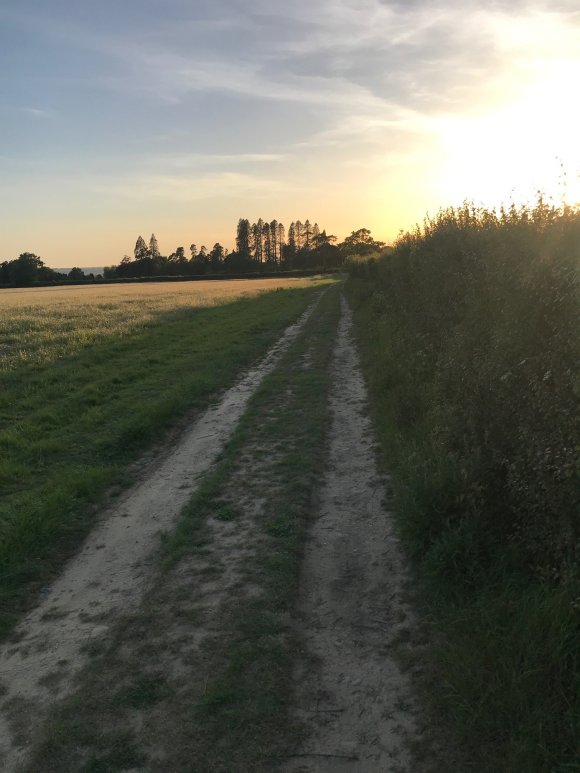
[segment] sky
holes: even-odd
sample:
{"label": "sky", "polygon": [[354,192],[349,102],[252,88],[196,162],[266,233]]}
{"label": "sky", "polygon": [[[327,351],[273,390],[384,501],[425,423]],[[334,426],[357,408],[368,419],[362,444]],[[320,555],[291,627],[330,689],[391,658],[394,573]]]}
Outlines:
{"label": "sky", "polygon": [[370,228],[374,237],[388,242],[441,208],[468,200],[489,206],[529,199],[539,188],[558,201],[580,201],[580,7],[577,0],[526,1],[392,0],[35,0],[2,0],[0,11],[0,262],[30,250],[52,267],[112,265],[133,252],[136,239],[155,233],[164,255],[193,242],[211,248],[216,241],[232,249],[238,218],[316,222],[340,240],[357,228]]}

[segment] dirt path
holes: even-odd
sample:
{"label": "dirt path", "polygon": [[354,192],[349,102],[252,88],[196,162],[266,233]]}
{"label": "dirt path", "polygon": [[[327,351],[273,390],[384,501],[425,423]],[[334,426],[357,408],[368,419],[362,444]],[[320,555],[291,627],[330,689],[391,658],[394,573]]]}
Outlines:
{"label": "dirt path", "polygon": [[305,725],[308,733],[304,746],[279,769],[283,771],[344,771],[366,773],[416,773],[420,768],[410,749],[421,741],[423,725],[411,682],[393,657],[391,648],[403,642],[412,647],[414,624],[412,613],[404,599],[408,578],[389,512],[385,509],[386,483],[378,475],[373,447],[373,433],[366,412],[366,390],[351,333],[351,313],[344,299],[334,362],[328,465],[321,490],[317,518],[313,523],[304,563],[298,621],[305,643],[304,657],[298,669],[294,717]]}
{"label": "dirt path", "polygon": [[200,418],[158,462],[156,469],[135,485],[107,511],[77,557],[69,563],[61,577],[47,592],[43,600],[18,626],[11,641],[0,650],[0,768],[6,773],[11,773],[24,763],[29,747],[53,703],[69,694],[75,676],[87,661],[87,647],[106,636],[120,611],[124,614],[137,606],[147,587],[150,557],[158,545],[160,531],[170,528],[202,478],[208,471],[232,434],[252,395],[267,374],[273,370],[283,354],[297,337],[313,310],[312,305],[298,321],[288,329],[259,365],[249,372]]}
{"label": "dirt path", "polygon": [[[313,317],[308,311],[259,365],[198,421],[148,478],[135,487],[109,513],[41,605],[19,626],[20,639],[0,653],[3,684],[0,769],[9,773],[58,773],[100,771],[143,773],[286,773],[328,771],[362,773],[433,773],[438,770],[409,673],[401,669],[401,656],[420,657],[419,627],[407,600],[408,577],[386,505],[388,482],[379,476],[374,455],[372,427],[366,413],[366,392],[352,335],[351,310],[335,288],[324,295]],[[164,569],[157,559],[158,531],[178,524],[164,547],[177,549]],[[297,582],[305,544],[299,593]],[[190,499],[201,478],[205,485]]]}

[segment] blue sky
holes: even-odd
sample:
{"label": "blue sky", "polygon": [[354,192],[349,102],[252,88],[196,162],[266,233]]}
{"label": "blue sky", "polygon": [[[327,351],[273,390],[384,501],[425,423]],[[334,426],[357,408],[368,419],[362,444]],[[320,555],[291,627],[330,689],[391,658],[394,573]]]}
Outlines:
{"label": "blue sky", "polygon": [[138,235],[156,234],[165,253],[180,245],[221,243],[231,248],[237,218],[311,219],[341,238],[358,227],[369,227],[377,237],[389,240],[438,208],[467,198],[490,204],[524,196],[540,187],[557,197],[577,198],[580,167],[577,138],[580,125],[577,92],[580,79],[580,14],[577,1],[480,3],[371,0],[295,0],[292,4],[262,0],[99,0],[3,0],[0,10],[0,261],[30,249],[52,266],[112,264],[131,252]]}

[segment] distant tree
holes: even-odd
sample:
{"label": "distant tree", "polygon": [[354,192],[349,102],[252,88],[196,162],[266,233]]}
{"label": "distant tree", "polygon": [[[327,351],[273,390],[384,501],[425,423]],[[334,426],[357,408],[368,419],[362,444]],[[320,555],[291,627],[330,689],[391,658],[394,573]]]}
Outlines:
{"label": "distant tree", "polygon": [[215,243],[212,249],[209,254],[209,259],[212,272],[216,272],[220,270],[224,259],[225,255],[224,249],[221,244]]}
{"label": "distant tree", "polygon": [[312,242],[313,230],[309,220],[307,219],[304,224],[303,231],[303,246],[306,250],[310,250],[312,247]]}
{"label": "distant tree", "polygon": [[316,247],[318,242],[318,239],[320,235],[320,231],[319,227],[317,223],[316,222],[312,228],[312,241],[314,246]]}
{"label": "distant tree", "polygon": [[252,243],[251,247],[251,251],[255,260],[260,264],[263,260],[263,220],[260,218],[257,223],[254,223],[251,228]]}
{"label": "distant tree", "polygon": [[193,243],[190,246],[190,258],[192,261],[196,259],[197,255],[197,245]]}
{"label": "distant tree", "polygon": [[343,243],[340,244],[339,247],[342,253],[347,256],[356,255],[363,255],[378,251],[385,247],[385,243],[380,241],[376,241],[372,238],[370,229],[362,228],[355,231],[351,232],[350,236],[346,237]]}
{"label": "distant tree", "polygon": [[267,222],[263,222],[262,227],[263,243],[264,255],[266,262],[272,262],[272,250],[271,235],[270,226]]}
{"label": "distant tree", "polygon": [[270,239],[271,259],[274,263],[278,263],[279,256],[278,243],[278,223],[276,219],[275,219],[270,222],[269,226],[270,232]]}
{"label": "distant tree", "polygon": [[339,266],[344,262],[344,256],[335,244],[337,237],[333,235],[327,235],[324,229],[316,238],[315,247],[313,251],[312,256],[317,265],[324,270]]}
{"label": "distant tree", "polygon": [[301,221],[297,220],[294,225],[294,235],[295,247],[298,252],[303,246],[303,225]]}
{"label": "distant tree", "polygon": [[131,260],[130,256],[125,255],[116,269],[116,275],[120,277],[127,277],[140,275],[138,268],[146,258],[141,258],[134,261]]}
{"label": "distant tree", "polygon": [[245,260],[250,259],[250,225],[249,220],[240,218],[237,229],[236,240],[236,249],[241,258]]}
{"label": "distant tree", "polygon": [[134,250],[134,256],[136,260],[144,258],[148,256],[148,248],[146,243],[142,236],[139,236],[136,242]]}
{"label": "distant tree", "polygon": [[157,238],[156,239],[155,234],[152,234],[150,238],[149,247],[149,255],[153,258],[158,257],[160,254]]}
{"label": "distant tree", "polygon": [[292,222],[289,227],[288,234],[288,246],[293,253],[296,249],[296,243],[295,224],[296,223]]}
{"label": "distant tree", "polygon": [[322,230],[324,231],[318,233],[314,240],[315,247],[322,246],[326,244],[333,244],[337,241],[337,237],[334,235],[327,235],[326,230]]}
{"label": "distant tree", "polygon": [[73,267],[67,275],[69,279],[76,280],[83,280],[87,278],[84,273],[82,269],[78,267]]}
{"label": "distant tree", "polygon": [[26,252],[21,254],[13,263],[12,272],[12,282],[19,286],[28,286],[39,280],[41,274],[41,270],[45,267],[41,258],[33,253]]}
{"label": "distant tree", "polygon": [[185,255],[185,251],[183,247],[177,247],[175,251],[169,255],[166,259],[160,256],[157,260],[157,266],[161,271],[165,270],[174,275],[186,273],[188,263]]}
{"label": "distant tree", "polygon": [[261,247],[260,252],[260,262],[264,262],[268,260],[267,247],[265,237],[265,232],[267,227],[267,223],[260,217],[257,222],[257,228],[259,232],[260,236],[260,243]]}
{"label": "distant tree", "polygon": [[278,259],[280,263],[282,262],[283,250],[284,245],[285,241],[285,229],[283,223],[279,222],[277,227]]}

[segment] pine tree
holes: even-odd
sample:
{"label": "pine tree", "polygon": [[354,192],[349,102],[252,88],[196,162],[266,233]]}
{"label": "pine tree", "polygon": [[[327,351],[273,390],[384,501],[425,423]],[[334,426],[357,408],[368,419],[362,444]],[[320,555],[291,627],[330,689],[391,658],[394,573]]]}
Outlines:
{"label": "pine tree", "polygon": [[283,248],[285,241],[285,230],[284,226],[281,222],[278,223],[277,232],[278,250],[279,262],[282,263]]}
{"label": "pine tree", "polygon": [[303,234],[304,246],[306,250],[310,250],[312,247],[312,233],[313,235],[312,227],[309,220],[307,219],[304,224],[304,230]]}
{"label": "pine tree", "polygon": [[296,241],[295,224],[296,223],[292,222],[289,227],[288,234],[288,247],[291,253],[294,253],[296,250]]}
{"label": "pine tree", "polygon": [[300,250],[303,245],[303,224],[298,219],[295,223],[295,242],[296,250]]}
{"label": "pine tree", "polygon": [[224,249],[220,243],[215,243],[214,246],[209,254],[210,263],[211,263],[212,270],[219,270],[224,259],[225,255]]}
{"label": "pine tree", "polygon": [[247,259],[250,257],[250,225],[249,220],[240,218],[238,222],[236,241],[236,248],[240,257]]}
{"label": "pine tree", "polygon": [[256,260],[261,263],[263,259],[263,245],[262,228],[263,222],[260,218],[259,222],[252,225],[252,237],[253,255]]}
{"label": "pine tree", "polygon": [[148,256],[148,250],[147,245],[145,241],[142,236],[139,236],[136,242],[134,250],[134,255],[136,260],[144,258]]}
{"label": "pine tree", "polygon": [[264,251],[265,257],[267,262],[272,262],[272,252],[271,233],[269,224],[267,222],[262,224],[262,228]]}
{"label": "pine tree", "polygon": [[270,222],[269,226],[270,230],[270,234],[271,256],[274,263],[278,263],[278,258],[279,254],[278,249],[278,233],[277,235],[278,223],[275,219]]}
{"label": "pine tree", "polygon": [[314,248],[318,247],[318,240],[320,235],[320,231],[319,227],[317,223],[315,223],[312,229],[312,243]]}
{"label": "pine tree", "polygon": [[157,240],[154,234],[152,234],[150,239],[149,246],[149,253],[150,257],[159,257],[160,253]]}

